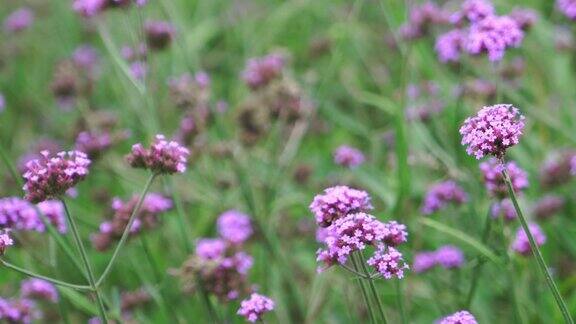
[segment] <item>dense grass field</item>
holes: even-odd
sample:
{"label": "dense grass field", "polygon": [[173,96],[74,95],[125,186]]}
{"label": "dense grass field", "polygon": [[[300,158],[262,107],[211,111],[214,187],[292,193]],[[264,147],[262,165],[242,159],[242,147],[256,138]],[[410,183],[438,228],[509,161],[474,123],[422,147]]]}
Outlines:
{"label": "dense grass field", "polygon": [[576,312],[576,225],[574,196],[576,168],[576,0],[419,1],[415,0],[143,0],[1,0],[0,13],[0,261],[0,323],[241,323],[251,320],[272,323],[569,323]]}

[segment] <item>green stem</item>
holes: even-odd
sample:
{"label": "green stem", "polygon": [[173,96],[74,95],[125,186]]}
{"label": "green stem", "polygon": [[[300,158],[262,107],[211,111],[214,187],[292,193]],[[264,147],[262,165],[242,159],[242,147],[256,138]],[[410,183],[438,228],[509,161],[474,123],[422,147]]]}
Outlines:
{"label": "green stem", "polygon": [[24,186],[23,180],[21,176],[14,165],[11,161],[7,154],[7,153],[2,145],[0,145],[0,157],[11,175],[17,183],[20,188]]}
{"label": "green stem", "polygon": [[21,268],[6,261],[0,258],[0,262],[2,265],[15,271],[23,274],[27,276],[36,278],[44,280],[60,286],[66,287],[77,290],[93,290],[91,286],[82,285],[78,285],[65,282],[56,279],[41,275],[25,269]]}
{"label": "green stem", "polygon": [[[370,320],[371,318],[371,323],[376,323],[375,318],[374,310],[371,306],[370,300],[365,285],[364,287],[364,283],[362,280],[358,280],[359,285],[367,308],[369,312]],[[352,254],[351,258],[352,260],[353,265],[357,272],[359,272],[361,267],[357,264],[359,263],[355,254]]]}
{"label": "green stem", "polygon": [[[472,283],[468,292],[464,308],[469,309],[472,303],[479,281],[484,263],[486,259],[482,258],[474,268],[474,271],[472,277]],[[491,216],[491,208],[489,207],[487,212],[483,231],[481,241],[482,244],[486,244],[487,239],[488,239],[491,228],[492,221]]]}
{"label": "green stem", "polygon": [[61,199],[65,212],[67,218],[71,228],[75,242],[80,252],[81,257],[84,264],[85,269],[88,276],[89,283],[93,290],[98,303],[99,311],[101,319],[104,323],[108,323],[105,307],[102,298],[98,289],[96,285],[95,279],[92,268],[88,259],[87,253],[83,243],[80,237],[78,229],[75,221],[71,215],[64,199]]}
{"label": "green stem", "polygon": [[540,271],[544,276],[548,286],[554,297],[556,302],[562,313],[565,323],[573,324],[574,323],[567,306],[560,293],[550,273],[539,248],[531,232],[530,232],[528,224],[523,214],[519,205],[507,170],[504,167],[502,174],[507,185],[509,194],[512,201],[521,224],[525,233],[528,238],[531,250],[537,261]]}
{"label": "green stem", "polygon": [[142,191],[138,201],[132,212],[127,225],[123,233],[119,242],[116,247],[110,260],[104,271],[98,280],[96,284],[98,287],[102,284],[111,271],[114,264],[118,256],[121,249],[127,240],[134,221],[136,217],[151,186],[151,185],[157,174],[151,174],[144,187]]}
{"label": "green stem", "polygon": [[400,315],[401,321],[402,324],[407,324],[408,320],[404,304],[402,289],[401,284],[403,283],[399,280],[396,280],[395,284],[396,292],[396,297]]}
{"label": "green stem", "polygon": [[358,251],[359,262],[365,274],[371,278],[368,280],[369,287],[370,289],[374,299],[377,305],[378,312],[379,312],[382,322],[382,323],[386,324],[387,322],[380,298],[376,290],[374,282],[374,279],[370,277],[370,274],[367,267],[362,253]]}

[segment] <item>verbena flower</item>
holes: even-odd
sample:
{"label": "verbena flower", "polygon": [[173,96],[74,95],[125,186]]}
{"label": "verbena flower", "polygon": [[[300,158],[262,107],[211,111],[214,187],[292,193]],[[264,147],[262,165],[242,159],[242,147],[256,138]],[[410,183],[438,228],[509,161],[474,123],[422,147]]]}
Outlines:
{"label": "verbena flower", "polygon": [[556,214],[562,211],[564,207],[566,202],[564,198],[560,196],[552,195],[546,195],[536,202],[533,211],[534,216],[540,219],[547,219]]}
{"label": "verbena flower", "polygon": [[390,279],[394,277],[401,279],[404,277],[404,270],[409,268],[407,264],[405,264],[402,254],[399,251],[392,247],[386,247],[384,244],[379,245],[377,250],[372,257],[367,260],[367,264],[375,268],[376,271],[386,279]]}
{"label": "verbena flower", "polygon": [[386,245],[395,247],[403,243],[407,242],[408,233],[406,230],[406,226],[395,221],[389,221],[391,222],[384,223],[386,231],[385,235],[383,240]]}
{"label": "verbena flower", "polygon": [[462,267],[465,261],[464,253],[457,247],[450,245],[445,245],[436,250],[435,255],[436,260],[437,264],[447,269],[459,268]]}
{"label": "verbena flower", "polygon": [[572,179],[572,175],[576,174],[576,154],[571,151],[563,151],[561,152],[554,152],[544,163],[540,169],[539,176],[540,183],[544,188],[548,189],[563,185],[567,183]]}
{"label": "verbena flower", "polygon": [[250,238],[253,232],[251,221],[249,216],[236,210],[230,210],[225,212],[220,215],[217,221],[217,227],[219,235],[224,239],[231,243],[236,244],[241,244]]}
{"label": "verbena flower", "polygon": [[423,252],[419,252],[415,254],[412,267],[415,273],[422,273],[429,270],[433,268],[437,265],[436,253],[433,251],[425,251]]}
{"label": "verbena flower", "polygon": [[151,49],[157,50],[161,50],[169,46],[173,39],[176,33],[176,29],[170,22],[164,21],[147,21],[144,26],[146,37],[147,42]]}
{"label": "verbena flower", "polygon": [[491,1],[487,0],[467,0],[463,2],[460,10],[452,15],[450,19],[453,24],[460,24],[466,21],[474,23],[482,20],[488,17],[493,16],[495,12],[494,7]]}
{"label": "verbena flower", "polygon": [[466,192],[454,181],[449,180],[447,181],[441,182],[434,185],[429,189],[425,197],[421,211],[426,215],[431,214],[443,208],[448,204],[451,203],[459,205],[467,201],[468,198]]}
{"label": "verbena flower", "polygon": [[103,11],[106,7],[108,0],[74,0],[72,6],[74,11],[81,15],[85,17],[92,17],[97,15]]}
{"label": "verbena flower", "polygon": [[335,150],[334,155],[334,162],[339,165],[349,168],[354,168],[359,166],[364,163],[365,157],[363,153],[359,149],[346,145],[342,145]]}
{"label": "verbena flower", "polygon": [[486,52],[490,61],[500,61],[503,57],[507,48],[518,47],[523,40],[524,34],[516,22],[512,18],[505,16],[489,16],[472,24],[465,42],[464,47],[467,52],[472,55],[478,55]]}
{"label": "verbena flower", "polygon": [[474,316],[470,313],[468,311],[462,310],[441,319],[436,323],[441,324],[478,324],[478,323]]}
{"label": "verbena flower", "polygon": [[508,189],[504,178],[502,172],[505,168],[509,175],[514,192],[517,193],[528,187],[529,183],[527,173],[522,169],[513,161],[502,164],[499,160],[492,158],[484,162],[480,163],[479,167],[483,175],[485,185],[490,195],[499,198],[503,198],[508,196]]}
{"label": "verbena flower", "polygon": [[517,24],[521,29],[526,31],[532,27],[538,21],[539,17],[538,12],[532,9],[526,8],[514,8],[509,15]]}
{"label": "verbena flower", "polygon": [[14,299],[8,299],[0,298],[0,321],[8,323],[16,323],[29,324],[33,322],[33,320],[39,319],[41,315],[36,305],[32,300],[24,298]]}
{"label": "verbena flower", "polygon": [[187,160],[189,156],[189,150],[174,141],[167,141],[163,135],[156,135],[156,136],[149,149],[145,149],[140,143],[133,145],[131,153],[127,156],[127,160],[130,165],[135,168],[141,168],[148,169],[157,174],[164,174],[183,173],[186,169]]}
{"label": "verbena flower", "polygon": [[262,57],[249,59],[241,76],[244,81],[250,88],[254,90],[265,86],[273,80],[277,78],[281,75],[286,63],[286,58],[281,54],[277,53],[273,53]]}
{"label": "verbena flower", "polygon": [[90,159],[94,159],[98,157],[102,154],[112,146],[112,139],[109,133],[105,132],[100,134],[87,131],[81,131],[76,138],[75,149],[81,151],[87,154]]}
{"label": "verbena flower", "polygon": [[251,322],[255,322],[261,319],[264,314],[273,310],[275,306],[275,304],[273,300],[265,296],[256,293],[252,293],[248,299],[242,301],[239,309],[237,314],[245,317],[247,321]]}
{"label": "verbena flower", "polygon": [[350,188],[346,186],[336,186],[325,189],[323,193],[315,196],[309,207],[314,215],[319,226],[324,227],[328,226],[337,219],[352,213],[361,212],[365,212],[373,209],[370,196],[367,192]]}
{"label": "verbena flower", "polygon": [[400,27],[399,33],[403,39],[410,40],[417,39],[426,36],[434,25],[441,25],[449,23],[449,17],[448,13],[433,2],[428,1],[420,5],[416,5],[411,8],[409,14],[408,21]]}
{"label": "verbena flower", "polygon": [[148,72],[148,66],[145,62],[137,60],[137,61],[132,62],[129,67],[130,71],[130,73],[134,79],[142,81],[146,76]]}
{"label": "verbena flower", "polygon": [[0,256],[4,255],[5,252],[8,247],[8,246],[12,246],[14,243],[12,239],[10,238],[9,234],[5,231],[1,232],[0,233]]}
{"label": "verbena flower", "polygon": [[491,155],[499,159],[503,158],[507,149],[512,146],[518,143],[524,128],[524,116],[521,115],[518,109],[508,104],[500,104],[496,105],[483,107],[476,116],[467,118],[460,130],[462,137],[462,144],[467,146],[467,154],[475,156],[478,160],[487,155]]}
{"label": "verbena flower", "polygon": [[442,63],[455,62],[459,62],[463,49],[463,45],[467,35],[465,32],[459,29],[455,29],[440,35],[437,39],[435,45],[435,50],[437,54],[439,59]]}
{"label": "verbena flower", "polygon": [[59,295],[57,290],[55,286],[51,283],[41,279],[34,278],[23,281],[21,285],[21,295],[26,298],[42,300],[48,301],[54,303],[58,302]]}
{"label": "verbena flower", "polygon": [[86,154],[78,151],[60,152],[53,156],[47,151],[43,151],[40,158],[35,160],[29,161],[26,165],[26,170],[23,176],[25,180],[25,184],[23,188],[26,194],[24,198],[33,203],[37,203],[52,198],[57,198],[64,194],[67,190],[73,187],[79,182],[85,178],[88,173],[88,169],[91,163]]}
{"label": "verbena flower", "polygon": [[24,7],[17,10],[11,13],[4,21],[4,30],[7,32],[14,33],[22,31],[26,29],[31,26],[34,21],[34,12],[29,8]]}
{"label": "verbena flower", "polygon": [[25,200],[15,197],[0,198],[0,228],[29,231],[37,231],[42,232],[44,229],[44,225],[39,218],[36,212],[31,204]]}
{"label": "verbena flower", "polygon": [[511,221],[515,220],[518,216],[511,200],[507,198],[493,204],[491,208],[491,214],[493,218],[503,217],[507,221]]}
{"label": "verbena flower", "polygon": [[[39,210],[48,220],[56,229],[60,233],[67,233],[67,224],[65,212],[64,207],[61,201],[57,200],[45,200],[47,201],[40,202],[37,206]],[[44,226],[42,226],[42,231],[44,230]]]}
{"label": "verbena flower", "polygon": [[[512,244],[512,249],[519,254],[524,256],[528,256],[532,254],[532,252],[527,234],[521,226],[517,231],[515,239]],[[546,236],[539,226],[535,223],[528,223],[529,230],[534,238],[536,245],[541,246],[545,243],[547,239]]]}
{"label": "verbena flower", "polygon": [[576,1],[574,0],[557,0],[556,3],[557,8],[567,17],[572,20],[576,20]]}

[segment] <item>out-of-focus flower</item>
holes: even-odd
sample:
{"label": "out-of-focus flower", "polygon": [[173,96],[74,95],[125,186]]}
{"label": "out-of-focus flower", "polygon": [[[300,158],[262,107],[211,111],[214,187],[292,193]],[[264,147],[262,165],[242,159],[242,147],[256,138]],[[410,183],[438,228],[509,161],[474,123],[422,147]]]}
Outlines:
{"label": "out-of-focus flower", "polygon": [[28,202],[17,197],[0,198],[0,227],[4,229],[9,229],[31,231],[38,231],[42,232],[44,229],[44,224],[42,223],[32,205]]}
{"label": "out-of-focus flower", "polygon": [[95,48],[89,45],[81,45],[75,49],[72,55],[72,61],[79,67],[89,72],[93,75],[96,73],[100,60],[99,55]]}
{"label": "out-of-focus flower", "polygon": [[463,265],[465,261],[464,254],[460,249],[454,246],[450,245],[446,245],[439,248],[435,253],[436,262],[441,266],[447,269],[459,268]]}
{"label": "out-of-focus flower", "polygon": [[493,218],[503,217],[507,221],[512,221],[517,218],[517,214],[513,204],[510,199],[507,198],[493,204],[491,210],[491,214]]}
{"label": "out-of-focus flower", "polygon": [[486,52],[490,61],[500,61],[503,57],[507,48],[518,47],[521,43],[524,37],[524,33],[513,19],[507,16],[489,16],[472,24],[465,42],[464,47],[469,54],[474,55],[478,55]]}
{"label": "out-of-focus flower", "polygon": [[512,187],[515,193],[519,193],[529,185],[528,176],[526,172],[522,169],[513,161],[503,164],[495,158],[492,158],[484,162],[480,163],[479,167],[483,175],[485,185],[490,195],[499,198],[503,198],[508,196],[508,189],[504,178],[502,174],[502,170],[506,169],[512,183]]}
{"label": "out-of-focus flower", "polygon": [[409,14],[408,21],[400,27],[399,33],[403,39],[410,40],[420,38],[426,36],[434,25],[441,25],[449,23],[449,14],[433,2],[428,1],[420,5],[417,5],[411,8]]}
{"label": "out-of-focus flower", "polygon": [[173,77],[168,80],[168,84],[171,98],[179,108],[186,109],[191,109],[195,108],[199,105],[207,105],[210,94],[210,86],[211,82],[210,77],[206,72],[201,71],[193,75],[186,73],[177,77]]}
{"label": "out-of-focus flower", "polygon": [[78,134],[76,140],[75,149],[82,152],[86,153],[89,158],[93,160],[97,158],[112,146],[112,139],[109,133],[104,133],[98,134],[87,131],[83,131]]}
{"label": "out-of-focus flower", "polygon": [[526,31],[532,27],[538,21],[539,17],[538,13],[534,10],[529,8],[522,8],[516,7],[511,11],[509,15],[518,25],[521,29]]}
{"label": "out-of-focus flower", "polygon": [[88,96],[92,91],[94,80],[93,70],[87,70],[81,65],[76,64],[72,59],[66,59],[61,61],[56,65],[50,85],[50,88],[59,105],[64,108],[71,108],[74,104],[77,97],[84,96]]}
{"label": "out-of-focus flower", "polygon": [[564,208],[565,204],[565,200],[563,197],[554,195],[546,195],[536,202],[534,207],[533,212],[536,217],[540,219],[546,219],[560,212]]}
{"label": "out-of-focus flower", "polygon": [[285,66],[286,62],[284,55],[277,53],[273,53],[262,57],[249,59],[241,76],[245,83],[253,90],[260,88],[266,85],[274,79],[280,76]]}
{"label": "out-of-focus flower", "polygon": [[572,162],[576,156],[575,152],[567,151],[563,151],[563,152],[551,154],[551,157],[545,161],[540,170],[539,179],[543,187],[549,189],[565,184],[571,180],[574,173],[571,171],[576,169],[572,167]]}
{"label": "out-of-focus flower", "polygon": [[135,61],[130,64],[130,71],[133,78],[139,80],[144,80],[148,72],[148,67],[146,63],[142,61]]}
{"label": "out-of-focus flower", "polygon": [[4,111],[6,107],[6,103],[5,98],[1,92],[0,95],[0,113]]}
{"label": "out-of-focus flower", "polygon": [[462,310],[443,318],[438,321],[439,324],[478,324],[478,323],[474,316],[470,313],[468,311]]}
{"label": "out-of-focus flower", "polygon": [[169,22],[165,21],[147,21],[144,27],[146,35],[147,43],[151,49],[156,50],[161,50],[169,46],[175,35],[176,31],[175,27]]}
{"label": "out-of-focus flower", "polygon": [[255,322],[261,319],[264,314],[273,310],[275,306],[275,304],[273,300],[265,296],[256,293],[252,293],[249,299],[243,300],[237,314],[242,316],[246,318],[249,322]]}
{"label": "out-of-focus flower", "polygon": [[4,231],[0,233],[0,256],[5,254],[3,253],[5,253],[8,246],[12,246],[14,242],[13,241],[10,237],[8,233],[5,231]]}
{"label": "out-of-focus flower", "polygon": [[24,7],[17,10],[11,13],[4,21],[4,29],[6,32],[13,33],[19,32],[24,30],[31,26],[34,21],[34,12],[29,8]]}
{"label": "out-of-focus flower", "polygon": [[349,168],[354,168],[359,166],[364,163],[365,159],[364,154],[359,149],[346,145],[342,145],[337,148],[334,153],[334,162],[339,165]]}
{"label": "out-of-focus flower", "polygon": [[459,205],[467,201],[467,194],[456,182],[450,180],[441,182],[434,185],[428,190],[421,210],[425,215],[431,214],[445,207],[447,204],[452,203]]}
{"label": "out-of-focus flower", "polygon": [[553,36],[556,50],[560,52],[568,52],[572,51],[575,47],[574,37],[570,29],[563,27],[556,27]]}
{"label": "out-of-focus flower", "polygon": [[576,20],[576,1],[574,0],[557,0],[556,3],[557,8],[567,17],[572,20]]}
{"label": "out-of-focus flower", "polygon": [[81,15],[85,17],[92,17],[97,15],[102,12],[105,8],[108,0],[74,0],[72,6],[74,11]]}
{"label": "out-of-focus flower", "polygon": [[458,62],[460,58],[463,49],[463,45],[466,37],[466,33],[459,29],[455,29],[439,36],[436,41],[435,45],[435,49],[437,53],[439,60],[443,63],[454,62]]}
{"label": "out-of-focus flower", "polygon": [[467,146],[467,154],[475,156],[478,160],[487,155],[491,155],[497,158],[503,158],[507,149],[512,146],[518,144],[524,128],[524,116],[520,114],[519,110],[511,105],[507,104],[499,104],[497,105],[484,107],[478,112],[476,116],[467,118],[460,130],[462,137],[462,144]]}
{"label": "out-of-focus flower", "polygon": [[423,252],[415,253],[413,264],[413,270],[417,273],[421,273],[427,271],[431,269],[437,265],[436,253],[433,251],[427,251]]}
{"label": "out-of-focus flower", "polygon": [[36,305],[32,300],[24,298],[14,299],[6,299],[0,298],[0,320],[7,323],[15,323],[30,324],[35,320],[41,317]]}
{"label": "out-of-focus flower", "polygon": [[495,12],[494,7],[491,1],[487,0],[465,0],[461,6],[461,10],[455,13],[450,17],[450,21],[454,24],[459,25],[466,21],[473,23],[480,21],[488,17],[493,16]]}
{"label": "out-of-focus flower", "polygon": [[34,278],[23,281],[21,285],[21,293],[23,297],[28,298],[41,300],[45,300],[53,303],[57,302],[59,297],[58,292],[55,286],[51,283],[41,279]]}
{"label": "out-of-focus flower", "polygon": [[[524,256],[528,256],[532,254],[532,252],[527,234],[522,227],[517,230],[515,239],[512,244],[512,249],[519,254]],[[546,236],[539,226],[535,223],[528,223],[529,230],[534,238],[536,245],[541,246],[546,242]]]}
{"label": "out-of-focus flower", "polygon": [[145,289],[141,288],[133,291],[125,291],[121,293],[120,302],[120,309],[124,312],[130,311],[138,307],[148,303],[152,300],[152,296]]}
{"label": "out-of-focus flower", "polygon": [[405,264],[402,254],[393,247],[389,247],[387,248],[383,245],[379,245],[378,249],[371,258],[367,260],[367,264],[375,268],[380,275],[386,279],[391,279],[395,277],[399,279],[402,279],[404,275],[404,270],[409,268],[407,264]]}
{"label": "out-of-focus flower", "polygon": [[91,162],[85,153],[77,151],[60,152],[55,155],[51,156],[49,152],[43,151],[40,159],[29,161],[26,165],[26,171],[23,175],[25,180],[25,184],[23,188],[26,194],[24,198],[33,203],[37,203],[52,198],[58,198],[75,185],[86,177]]}
{"label": "out-of-focus flower", "polygon": [[[67,233],[67,225],[64,207],[61,201],[57,200],[47,200],[37,204],[39,210],[49,221],[56,229],[60,233]],[[42,226],[42,232],[44,227]]]}
{"label": "out-of-focus flower", "polygon": [[120,51],[121,56],[126,60],[130,62],[138,61],[138,60],[142,61],[143,60],[147,57],[148,53],[148,48],[145,43],[140,43],[134,48],[131,47],[126,45],[121,48]]}
{"label": "out-of-focus flower", "polygon": [[309,207],[314,215],[319,226],[326,227],[328,226],[337,219],[356,212],[365,212],[373,209],[370,196],[367,192],[350,188],[346,186],[336,186],[325,189],[323,193],[315,196]]}
{"label": "out-of-focus flower", "polygon": [[219,235],[224,239],[233,244],[241,244],[250,238],[253,232],[251,221],[249,216],[236,210],[230,210],[225,212],[220,215],[217,221],[217,227]]}
{"label": "out-of-focus flower", "polygon": [[140,143],[133,145],[131,153],[127,156],[127,160],[130,165],[135,168],[141,168],[148,169],[157,174],[165,174],[182,173],[186,170],[186,166],[189,155],[190,155],[189,150],[174,141],[167,141],[163,135],[160,134],[156,136],[149,149],[145,149]]}

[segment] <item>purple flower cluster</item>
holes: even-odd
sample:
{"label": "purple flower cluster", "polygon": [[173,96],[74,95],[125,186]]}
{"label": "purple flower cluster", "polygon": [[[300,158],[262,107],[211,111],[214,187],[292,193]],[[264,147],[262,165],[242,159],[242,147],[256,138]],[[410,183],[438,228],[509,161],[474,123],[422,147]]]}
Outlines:
{"label": "purple flower cluster", "polygon": [[417,5],[410,9],[408,22],[401,26],[399,32],[402,38],[408,40],[417,39],[423,37],[428,34],[431,28],[435,25],[444,25],[449,23],[449,14],[433,2],[432,1],[428,1],[420,5]]}
{"label": "purple flower cluster", "polygon": [[328,227],[337,219],[352,213],[369,211],[373,208],[371,204],[371,199],[367,192],[350,188],[346,186],[336,186],[325,189],[323,193],[315,196],[309,207],[314,215],[319,226],[324,227]]}
{"label": "purple flower cluster", "polygon": [[338,165],[348,168],[354,168],[359,166],[364,163],[365,157],[363,153],[359,149],[346,145],[342,145],[337,148],[334,153],[334,162]]}
{"label": "purple flower cluster", "polygon": [[249,59],[241,76],[244,81],[251,89],[255,90],[263,87],[270,83],[273,80],[277,78],[281,75],[286,63],[286,59],[283,54],[273,53],[262,57]]}
{"label": "purple flower cluster", "polygon": [[493,218],[503,217],[505,221],[512,221],[517,218],[517,214],[512,202],[510,199],[506,198],[494,203],[491,208],[491,214]]}
{"label": "purple flower cluster", "polygon": [[539,15],[535,10],[527,8],[515,8],[511,11],[509,16],[513,19],[522,30],[527,30],[531,28],[539,19]]}
{"label": "purple flower cluster", "polygon": [[246,320],[253,323],[260,320],[264,314],[273,310],[275,306],[275,304],[273,300],[265,296],[256,293],[252,293],[250,297],[242,301],[239,309],[236,313],[246,318]]}
{"label": "purple flower cluster", "polygon": [[540,170],[539,179],[543,187],[549,189],[565,184],[572,179],[572,175],[576,174],[576,153],[569,151],[564,151],[553,155],[548,159],[544,163]]}
{"label": "purple flower cluster", "polygon": [[435,251],[426,251],[417,253],[414,257],[413,269],[417,273],[421,273],[430,270],[436,266],[440,266],[446,269],[450,269],[459,268],[463,266],[465,262],[464,254],[458,247],[450,245],[446,245],[439,248]]}
{"label": "purple flower cluster", "polygon": [[367,264],[375,268],[376,271],[386,279],[391,279],[394,277],[401,279],[404,277],[404,270],[410,267],[404,263],[403,256],[399,251],[392,247],[387,247],[381,243],[377,250],[372,257],[367,260]]}
{"label": "purple flower cluster", "polygon": [[[72,6],[73,10],[82,16],[88,18],[96,16],[100,14],[107,9],[118,8],[124,8],[129,6],[133,1],[127,0],[74,0]],[[142,6],[146,4],[148,0],[137,0],[133,2],[138,6]]]}
{"label": "purple flower cluster", "polygon": [[157,135],[151,145],[150,149],[145,149],[140,143],[133,145],[131,153],[127,156],[127,160],[130,165],[135,168],[141,168],[148,169],[157,174],[164,174],[183,173],[186,169],[187,160],[190,154],[188,149],[182,146],[178,143],[174,141],[167,141],[163,135]]}
{"label": "purple flower cluster", "polygon": [[[512,244],[512,249],[519,254],[524,256],[528,256],[532,254],[532,252],[527,234],[522,228],[518,228],[515,239]],[[546,236],[540,227],[535,223],[528,223],[529,230],[538,246],[542,246],[546,241]]]}
{"label": "purple flower cluster", "polygon": [[24,298],[12,299],[8,299],[0,298],[0,321],[8,323],[16,323],[29,324],[40,317],[40,314],[37,309],[36,304],[32,300]]}
{"label": "purple flower cluster", "polygon": [[494,5],[488,0],[465,0],[461,7],[461,10],[455,13],[450,17],[451,23],[456,24],[460,24],[465,21],[474,23],[482,20],[495,14]]}
{"label": "purple flower cluster", "polygon": [[217,227],[219,235],[225,240],[233,244],[242,244],[249,239],[253,232],[250,217],[243,213],[236,210],[229,210],[220,215],[217,221]]}
{"label": "purple flower cluster", "polygon": [[209,99],[211,80],[209,75],[205,72],[201,71],[193,75],[186,73],[176,77],[172,77],[168,80],[168,84],[171,98],[178,107],[184,109],[195,109],[202,105],[206,105]]}
{"label": "purple flower cluster", "polygon": [[462,144],[467,146],[467,154],[475,156],[478,160],[487,155],[491,155],[499,159],[503,158],[507,149],[513,145],[518,144],[524,128],[524,116],[520,114],[519,110],[511,105],[507,104],[498,104],[493,106],[485,106],[478,112],[476,116],[467,118],[459,131],[462,136]]}
{"label": "purple flower cluster", "polygon": [[154,50],[161,50],[169,46],[173,39],[176,33],[176,29],[170,22],[164,21],[147,21],[144,26],[147,42],[150,48]]}
{"label": "purple flower cluster", "polygon": [[469,312],[468,311],[462,310],[441,319],[436,323],[441,324],[478,324],[478,323],[474,316]]}
{"label": "purple flower cluster", "polygon": [[[119,240],[128,225],[129,219],[139,199],[139,195],[134,195],[131,199],[125,202],[116,196],[112,201],[112,209],[114,213],[112,219],[102,223],[99,228],[99,232],[93,234],[91,238],[93,246],[100,251],[104,251],[108,249],[114,241]],[[159,215],[171,209],[173,206],[171,199],[167,198],[160,194],[156,193],[148,193],[143,202],[130,229],[130,234],[135,235],[139,233],[143,230],[149,230],[158,226],[159,220]]]}
{"label": "purple flower cluster", "polygon": [[37,203],[52,198],[57,198],[62,195],[69,189],[75,186],[79,181],[83,180],[88,173],[88,168],[91,163],[86,154],[78,151],[60,152],[53,156],[47,151],[43,151],[40,158],[26,163],[26,170],[23,176],[26,181],[23,188],[26,194],[24,198],[33,203]]}
{"label": "purple flower cluster", "polygon": [[32,278],[27,280],[23,281],[21,285],[21,295],[26,298],[42,300],[48,301],[54,303],[58,302],[58,292],[55,286],[49,282],[41,279]]}
{"label": "purple flower cluster", "polygon": [[490,61],[500,61],[503,57],[507,48],[515,47],[519,47],[525,35],[516,22],[512,18],[505,16],[490,16],[471,25],[469,32],[464,45],[467,52],[472,55],[478,55],[486,52]]}
{"label": "purple flower cluster", "polygon": [[510,179],[512,183],[512,187],[515,193],[518,193],[522,190],[528,187],[529,183],[527,173],[522,169],[513,161],[502,164],[499,160],[492,158],[484,162],[480,163],[479,167],[483,175],[484,181],[489,194],[497,198],[503,198],[508,196],[508,190],[502,172],[505,169],[509,175]]}
{"label": "purple flower cluster", "polygon": [[452,62],[458,62],[460,58],[463,48],[464,41],[467,36],[465,32],[459,29],[455,29],[442,34],[437,38],[435,45],[435,49],[438,55],[439,60],[443,63]]}
{"label": "purple flower cluster", "polygon": [[6,32],[13,33],[19,32],[24,30],[31,26],[34,21],[34,12],[30,9],[25,7],[17,10],[11,13],[4,21],[4,29]]}
{"label": "purple flower cluster", "polygon": [[572,20],[576,20],[576,1],[574,0],[557,0],[556,3],[558,9],[567,17]]}
{"label": "purple flower cluster", "polygon": [[[45,216],[50,223],[55,227],[58,232],[63,233],[67,233],[67,224],[65,212],[64,207],[61,201],[57,200],[47,200],[36,204],[41,214]],[[44,225],[42,224],[41,231],[44,231]]]}
{"label": "purple flower cluster", "polygon": [[563,197],[554,195],[546,195],[539,200],[535,205],[533,211],[534,216],[540,219],[547,219],[563,210],[566,203],[565,199]]}
{"label": "purple flower cluster", "polygon": [[14,243],[6,231],[4,231],[0,233],[0,256],[4,255],[5,252],[8,246],[12,246]]}
{"label": "purple flower cluster", "polygon": [[467,201],[468,198],[466,192],[454,181],[449,180],[447,181],[441,182],[434,185],[429,189],[425,197],[422,209],[421,210],[423,214],[428,215],[433,213],[445,207],[449,203],[453,203],[459,205]]}
{"label": "purple flower cluster", "polygon": [[101,133],[99,134],[87,131],[83,131],[78,134],[76,139],[75,148],[77,150],[86,153],[90,159],[94,159],[98,157],[102,154],[112,146],[112,139],[109,133]]}
{"label": "purple flower cluster", "polygon": [[25,200],[15,197],[0,198],[0,227],[4,229],[10,229],[28,231],[37,231],[41,232],[44,231],[44,226],[33,207],[30,203]]}

